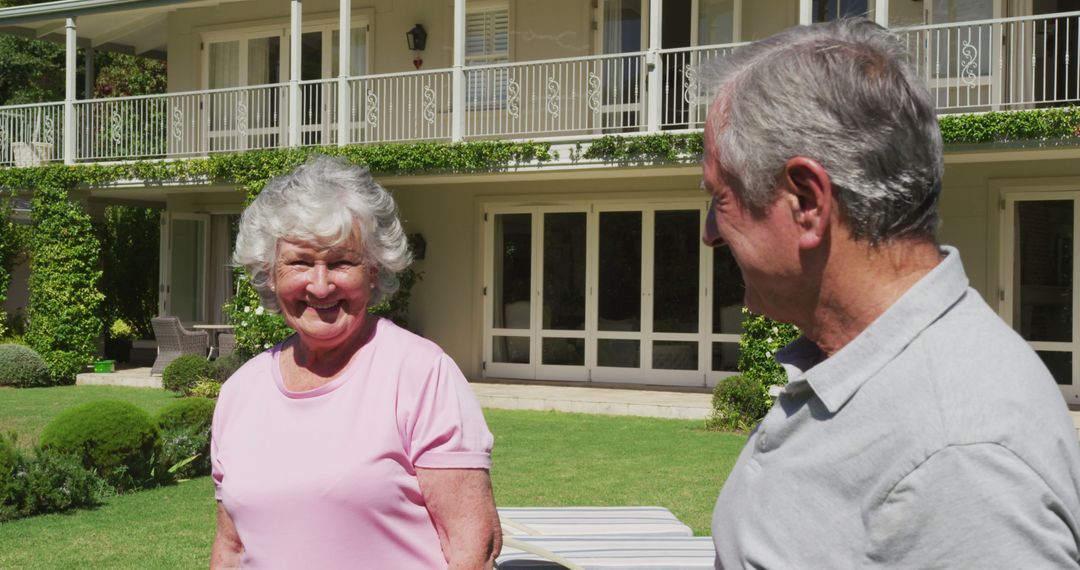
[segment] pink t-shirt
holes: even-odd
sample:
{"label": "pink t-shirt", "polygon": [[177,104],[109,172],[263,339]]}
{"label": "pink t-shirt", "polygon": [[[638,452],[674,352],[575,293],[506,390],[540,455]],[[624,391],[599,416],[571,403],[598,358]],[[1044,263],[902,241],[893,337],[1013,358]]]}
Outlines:
{"label": "pink t-shirt", "polygon": [[249,568],[446,568],[446,561],[416,478],[416,468],[490,468],[490,453],[493,443],[479,405],[458,367],[438,346],[400,328],[381,318],[373,335],[338,378],[314,390],[290,393],[284,386],[279,369],[279,345],[249,361],[224,384],[214,415],[212,434],[212,458],[216,495],[232,518],[244,547],[243,566]]}

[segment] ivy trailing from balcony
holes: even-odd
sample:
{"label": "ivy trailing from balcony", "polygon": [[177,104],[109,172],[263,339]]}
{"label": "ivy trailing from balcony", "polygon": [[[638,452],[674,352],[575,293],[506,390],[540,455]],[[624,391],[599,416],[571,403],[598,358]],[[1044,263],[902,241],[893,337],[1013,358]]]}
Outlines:
{"label": "ivy trailing from balcony", "polygon": [[944,141],[948,144],[976,144],[1002,142],[1025,142],[1062,141],[1072,139],[1080,139],[1080,107],[1064,107],[1058,108],[961,115],[939,116],[939,123]]}

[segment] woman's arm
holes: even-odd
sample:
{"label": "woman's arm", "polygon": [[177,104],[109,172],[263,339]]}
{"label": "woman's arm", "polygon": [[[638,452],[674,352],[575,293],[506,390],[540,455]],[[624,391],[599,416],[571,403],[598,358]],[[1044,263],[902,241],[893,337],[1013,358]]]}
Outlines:
{"label": "woman's arm", "polygon": [[226,570],[240,567],[243,545],[238,535],[234,524],[230,516],[219,501],[218,503],[217,522],[217,528],[211,554],[210,566],[211,570]]}
{"label": "woman's arm", "polygon": [[444,554],[449,564],[449,570],[491,569],[501,549],[502,535],[488,471],[481,469],[431,469],[417,468],[417,476],[421,491],[438,533]]}

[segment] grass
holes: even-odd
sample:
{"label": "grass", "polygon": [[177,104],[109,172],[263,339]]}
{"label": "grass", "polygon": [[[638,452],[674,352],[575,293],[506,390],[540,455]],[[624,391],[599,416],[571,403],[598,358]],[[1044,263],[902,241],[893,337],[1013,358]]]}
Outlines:
{"label": "grass", "polygon": [[[701,422],[547,412],[488,410],[484,411],[496,440],[492,475],[497,503],[507,506],[602,505],[660,505],[668,508],[701,535],[708,534],[711,511],[717,494],[744,443],[743,436],[702,431]],[[211,478],[204,477],[171,486],[108,499],[96,509],[31,518],[0,524],[0,568],[205,568],[214,529],[214,504]],[[73,405],[93,399],[124,399],[153,412],[174,398],[163,390],[110,387],[81,386],[43,389],[0,390],[0,426],[18,431],[22,442],[37,434],[52,416]]]}
{"label": "grass", "polygon": [[113,386],[60,386],[44,388],[22,388],[0,387],[0,433],[14,432],[17,436],[19,448],[29,449],[36,443],[41,432],[51,419],[68,408],[90,401],[115,399],[134,403],[152,414],[176,398],[172,393],[158,389],[132,388]]}

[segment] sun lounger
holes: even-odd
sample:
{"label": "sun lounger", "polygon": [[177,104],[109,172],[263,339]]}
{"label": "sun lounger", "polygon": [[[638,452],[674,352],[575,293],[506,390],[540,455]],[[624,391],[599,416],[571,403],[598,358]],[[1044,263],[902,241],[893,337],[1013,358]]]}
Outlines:
{"label": "sun lounger", "polygon": [[571,570],[710,570],[714,568],[715,553],[712,540],[708,537],[649,537],[645,536],[615,537],[506,536],[501,554],[496,561],[496,567],[501,570],[552,570],[565,568]]}
{"label": "sun lounger", "polygon": [[661,507],[520,507],[520,508],[498,508],[504,534],[512,536],[535,535],[576,537],[594,535],[629,536],[654,536],[693,537],[693,531],[668,510]]}

